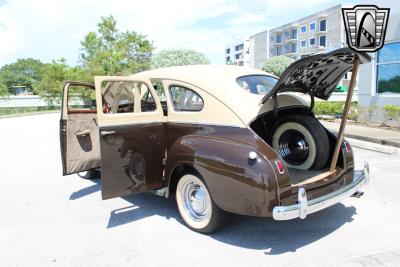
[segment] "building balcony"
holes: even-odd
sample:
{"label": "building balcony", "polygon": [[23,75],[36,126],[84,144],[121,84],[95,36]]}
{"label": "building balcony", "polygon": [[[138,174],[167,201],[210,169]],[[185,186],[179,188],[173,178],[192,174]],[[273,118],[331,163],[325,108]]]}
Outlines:
{"label": "building balcony", "polygon": [[319,30],[316,32],[316,35],[323,35],[328,33],[328,31],[326,30],[323,31]]}
{"label": "building balcony", "polygon": [[298,40],[298,38],[296,37],[290,37],[290,38],[285,40],[285,42],[297,42]]}
{"label": "building balcony", "polygon": [[299,55],[299,52],[297,51],[288,51],[290,52],[284,54],[287,56],[295,56]]}
{"label": "building balcony", "polygon": [[320,51],[327,49],[327,47],[323,46],[316,46],[315,48]]}

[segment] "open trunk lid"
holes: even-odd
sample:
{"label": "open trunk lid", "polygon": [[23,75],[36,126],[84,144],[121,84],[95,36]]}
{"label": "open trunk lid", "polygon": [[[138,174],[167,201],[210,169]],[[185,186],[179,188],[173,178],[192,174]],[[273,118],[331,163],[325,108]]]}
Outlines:
{"label": "open trunk lid", "polygon": [[362,63],[369,62],[371,59],[369,55],[363,52],[357,52],[349,48],[341,48],[327,53],[316,54],[299,60],[292,64],[285,70],[276,84],[263,98],[261,103],[265,103],[272,95],[282,92],[290,91],[295,92],[305,93],[324,100],[328,99],[345,73],[351,70],[356,54]]}

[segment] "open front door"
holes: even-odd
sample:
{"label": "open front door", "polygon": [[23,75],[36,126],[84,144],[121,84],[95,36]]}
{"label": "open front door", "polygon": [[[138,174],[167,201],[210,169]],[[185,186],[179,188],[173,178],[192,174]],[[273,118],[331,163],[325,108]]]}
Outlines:
{"label": "open front door", "polygon": [[97,122],[97,115],[96,106],[94,85],[85,83],[70,81],[64,83],[62,98],[62,104],[60,126],[60,135],[61,151],[63,167],[63,175],[76,173],[100,167],[100,157],[99,136]]}
{"label": "open front door", "polygon": [[102,197],[105,199],[161,188],[164,168],[163,163],[166,147],[166,133],[164,123],[165,119],[159,99],[149,79],[135,79],[128,77],[106,77],[95,77],[97,106],[100,137],[102,176]]}

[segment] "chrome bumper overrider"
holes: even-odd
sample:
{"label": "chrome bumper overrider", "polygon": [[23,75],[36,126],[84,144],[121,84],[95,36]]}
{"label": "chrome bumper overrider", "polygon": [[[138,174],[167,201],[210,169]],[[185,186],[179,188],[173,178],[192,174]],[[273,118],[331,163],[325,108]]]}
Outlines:
{"label": "chrome bumper overrider", "polygon": [[315,199],[307,200],[306,190],[303,188],[299,188],[298,195],[298,199],[297,204],[289,206],[277,206],[273,208],[273,218],[276,220],[288,220],[292,219],[297,218],[305,219],[307,215],[318,211],[326,208],[335,204],[339,202],[343,199],[352,195],[358,191],[361,187],[368,183],[370,177],[369,172],[369,165],[365,160],[363,170],[358,171],[354,171],[353,176],[353,182],[350,184],[336,191]]}

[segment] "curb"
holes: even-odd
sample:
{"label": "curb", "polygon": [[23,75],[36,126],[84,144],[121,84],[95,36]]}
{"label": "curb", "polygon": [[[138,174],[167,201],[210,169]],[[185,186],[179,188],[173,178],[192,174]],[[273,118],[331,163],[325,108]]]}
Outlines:
{"label": "curb", "polygon": [[362,140],[363,141],[370,142],[382,145],[383,146],[390,146],[398,148],[400,148],[400,143],[398,142],[393,141],[389,140],[385,140],[374,138],[357,135],[347,133],[346,132],[344,136],[352,139]]}
{"label": "curb", "polygon": [[10,115],[0,115],[0,119],[4,119],[20,117],[36,115],[50,114],[54,113],[58,113],[61,111],[50,111],[46,112],[39,112],[29,113],[25,113]]}
{"label": "curb", "polygon": [[378,152],[391,155],[400,155],[400,148],[399,148],[392,146],[384,145],[372,142],[365,141],[357,139],[351,138],[346,138],[346,139],[351,145],[351,146],[369,150]]}

